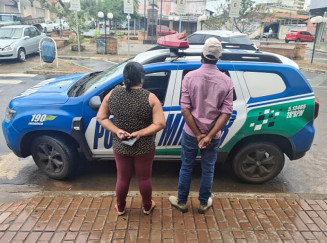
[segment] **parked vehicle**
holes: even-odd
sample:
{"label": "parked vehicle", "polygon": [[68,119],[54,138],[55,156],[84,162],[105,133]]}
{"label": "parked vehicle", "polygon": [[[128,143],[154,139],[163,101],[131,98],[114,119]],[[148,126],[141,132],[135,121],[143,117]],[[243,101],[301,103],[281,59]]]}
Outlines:
{"label": "parked vehicle", "polygon": [[[299,70],[291,66],[281,64],[275,56],[258,53],[243,53],[224,53],[223,60],[217,63],[218,68],[232,79],[234,84],[234,111],[229,121],[222,131],[219,160],[226,163],[232,163],[235,174],[243,181],[254,183],[261,183],[272,179],[278,175],[283,168],[286,154],[291,160],[300,159],[312,145],[314,134],[314,118],[318,116],[319,105],[309,84]],[[20,157],[32,155],[35,162],[40,169],[51,178],[58,179],[66,178],[73,173],[78,162],[78,152],[90,160],[102,158],[113,158],[112,143],[113,135],[98,124],[96,118],[97,110],[106,94],[115,87],[123,84],[123,69],[129,60],[101,72],[77,74],[45,80],[20,94],[10,101],[2,126],[7,145]],[[178,48],[187,48],[187,41],[171,39],[167,41],[158,40],[161,44],[171,48],[171,53],[167,56],[166,49],[150,51],[136,56],[133,60],[142,63],[145,69],[144,88],[155,94],[162,104],[166,119],[166,128],[156,134],[156,160],[180,160],[181,147],[180,142],[184,121],[181,113],[180,102],[181,82],[187,73],[200,67],[199,55],[179,51]]]}
{"label": "parked vehicle", "polygon": [[13,25],[17,25],[21,24],[21,20],[19,16],[12,14],[2,14],[1,12],[0,17],[0,27],[3,26]]}
{"label": "parked vehicle", "polygon": [[23,18],[19,15],[21,14],[17,14],[7,13],[9,14],[4,13],[0,13],[0,28],[1,26],[20,25],[33,25],[39,29],[40,31],[42,28],[40,24],[46,22],[43,20],[45,19],[41,17],[35,18]]}
{"label": "parked vehicle", "polygon": [[[184,50],[187,53],[198,53],[199,56],[202,51],[204,43],[203,41],[210,37],[216,37],[221,39],[223,50],[223,54],[232,52],[235,53],[241,53],[245,54],[250,53],[254,54],[259,53],[267,55],[276,57],[279,61],[277,62],[285,64],[290,65],[298,69],[300,69],[296,62],[284,56],[278,54],[267,52],[263,52],[259,51],[257,47],[250,41],[247,35],[243,34],[239,37],[239,32],[234,33],[235,38],[226,38],[226,33],[231,31],[224,31],[225,35],[212,35],[212,31],[206,31],[198,35],[197,36],[197,32],[187,37],[184,36],[187,34],[182,33],[178,34],[178,38],[188,41],[191,40],[191,43],[188,44],[188,48]],[[168,56],[170,55],[168,48],[161,45],[156,45],[148,50],[148,52],[161,49],[166,49],[166,51],[161,51]],[[239,42],[238,44],[227,42],[229,41]],[[205,33],[211,33],[210,35],[204,34]],[[199,39],[196,39],[201,37],[201,43]],[[145,55],[141,53],[140,55]],[[231,35],[230,33],[227,35]]]}
{"label": "parked vehicle", "polygon": [[96,27],[96,22],[92,20],[88,20],[86,21],[85,21],[84,25],[86,26],[84,27],[91,29],[95,29]]}
{"label": "parked vehicle", "polygon": [[205,31],[198,31],[193,33],[185,38],[189,43],[191,45],[204,45],[205,41],[209,38],[212,37],[216,38],[222,43],[228,43],[246,45],[249,47],[253,47],[250,49],[257,50],[257,48],[254,44],[249,38],[248,35],[238,32],[223,30],[207,30]]}
{"label": "parked vehicle", "polygon": [[267,38],[265,39],[270,38],[277,38],[277,33],[272,32],[274,33],[264,32],[262,36],[262,38]]}
{"label": "parked vehicle", "polygon": [[46,20],[45,22],[40,24],[42,28],[42,31],[45,33],[51,33],[55,28],[55,24],[54,22],[50,20]]}
{"label": "parked vehicle", "polygon": [[157,25],[157,35],[160,36],[164,36],[172,34],[176,34],[177,32],[164,25]]}
{"label": "parked vehicle", "polygon": [[69,30],[69,26],[67,22],[65,20],[61,19],[56,19],[54,22],[54,28],[58,30]]}
{"label": "parked vehicle", "polygon": [[309,31],[295,30],[291,30],[285,37],[285,42],[288,43],[290,42],[288,41],[303,42],[313,42],[315,37],[308,32]]}
{"label": "parked vehicle", "polygon": [[17,59],[20,61],[25,61],[27,55],[34,53],[39,51],[39,43],[42,38],[46,36],[45,34],[40,32],[35,26],[23,25],[14,25],[12,26],[5,26],[0,28],[0,59]]}

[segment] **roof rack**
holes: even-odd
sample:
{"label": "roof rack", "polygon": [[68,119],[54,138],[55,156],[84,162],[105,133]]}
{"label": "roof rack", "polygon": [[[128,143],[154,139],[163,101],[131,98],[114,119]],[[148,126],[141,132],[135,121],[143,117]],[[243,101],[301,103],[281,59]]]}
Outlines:
{"label": "roof rack", "polygon": [[[234,52],[230,53],[222,53],[221,61],[225,61],[244,62],[256,62],[277,63],[282,63],[282,61],[276,56],[268,54],[257,52],[259,53],[243,53]],[[164,52],[159,55],[155,55],[144,63],[142,64],[148,64],[160,62],[164,62],[167,58],[171,58],[171,62],[177,61],[179,58],[188,57],[199,57],[200,59],[201,53],[202,52],[179,52],[175,49],[171,49],[171,51]]]}
{"label": "roof rack", "polygon": [[[266,54],[259,52],[251,53],[231,52],[232,53],[223,52],[221,58],[221,60],[230,61],[236,61],[257,62],[263,62],[278,63],[282,63],[282,62],[277,56]],[[177,58],[191,56],[200,56],[202,52],[179,52],[178,49],[172,48],[170,48],[170,57],[173,58]]]}

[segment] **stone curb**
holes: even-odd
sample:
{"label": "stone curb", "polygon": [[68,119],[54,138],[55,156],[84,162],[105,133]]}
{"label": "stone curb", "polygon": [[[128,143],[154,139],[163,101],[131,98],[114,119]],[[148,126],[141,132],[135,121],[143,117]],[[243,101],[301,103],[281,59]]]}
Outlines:
{"label": "stone curb", "polygon": [[[282,199],[305,199],[326,200],[327,198],[327,194],[309,193],[254,193],[232,192],[213,192],[213,198],[231,198],[254,199],[275,198]],[[62,196],[69,196],[92,197],[111,196],[115,196],[115,191],[46,191],[41,193],[37,196],[45,197]],[[178,193],[175,191],[153,191],[153,197],[168,197],[172,195],[176,195]],[[128,194],[129,197],[141,197],[140,193],[137,191],[130,191]],[[190,192],[189,197],[198,197],[198,192]]]}

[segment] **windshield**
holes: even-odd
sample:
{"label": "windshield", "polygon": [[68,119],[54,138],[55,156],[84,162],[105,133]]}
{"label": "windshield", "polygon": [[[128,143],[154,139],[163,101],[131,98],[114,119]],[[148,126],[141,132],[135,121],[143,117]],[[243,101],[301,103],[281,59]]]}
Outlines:
{"label": "windshield", "polygon": [[21,38],[22,34],[22,29],[18,28],[0,28],[0,38],[4,38],[17,39]]}
{"label": "windshield", "polygon": [[91,79],[82,86],[78,95],[79,96],[83,95],[91,91],[100,86],[111,79],[112,78],[118,75],[123,73],[123,70],[125,66],[131,59],[126,60],[126,61],[119,64],[115,65]]}
{"label": "windshield", "polygon": [[0,21],[13,21],[13,16],[7,15],[0,15]]}
{"label": "windshield", "polygon": [[233,36],[231,37],[221,37],[221,41],[224,42],[226,42],[236,44],[245,44],[249,45],[253,44],[250,39],[246,36]]}

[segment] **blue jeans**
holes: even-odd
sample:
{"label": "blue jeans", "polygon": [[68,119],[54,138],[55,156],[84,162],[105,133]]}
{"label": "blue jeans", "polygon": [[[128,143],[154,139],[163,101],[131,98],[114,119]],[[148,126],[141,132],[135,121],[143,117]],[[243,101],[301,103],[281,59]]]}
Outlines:
{"label": "blue jeans", "polygon": [[[183,131],[181,142],[182,148],[181,154],[182,164],[180,171],[179,177],[178,190],[178,199],[179,203],[185,204],[187,200],[189,194],[192,174],[195,163],[195,160],[199,150],[197,138],[192,136]],[[213,182],[215,165],[216,163],[219,144],[220,140],[218,139],[212,139],[211,144],[205,149],[201,149],[201,166],[202,170],[201,181],[200,185],[199,198],[201,205],[207,204],[208,200],[211,195],[211,190]]]}

